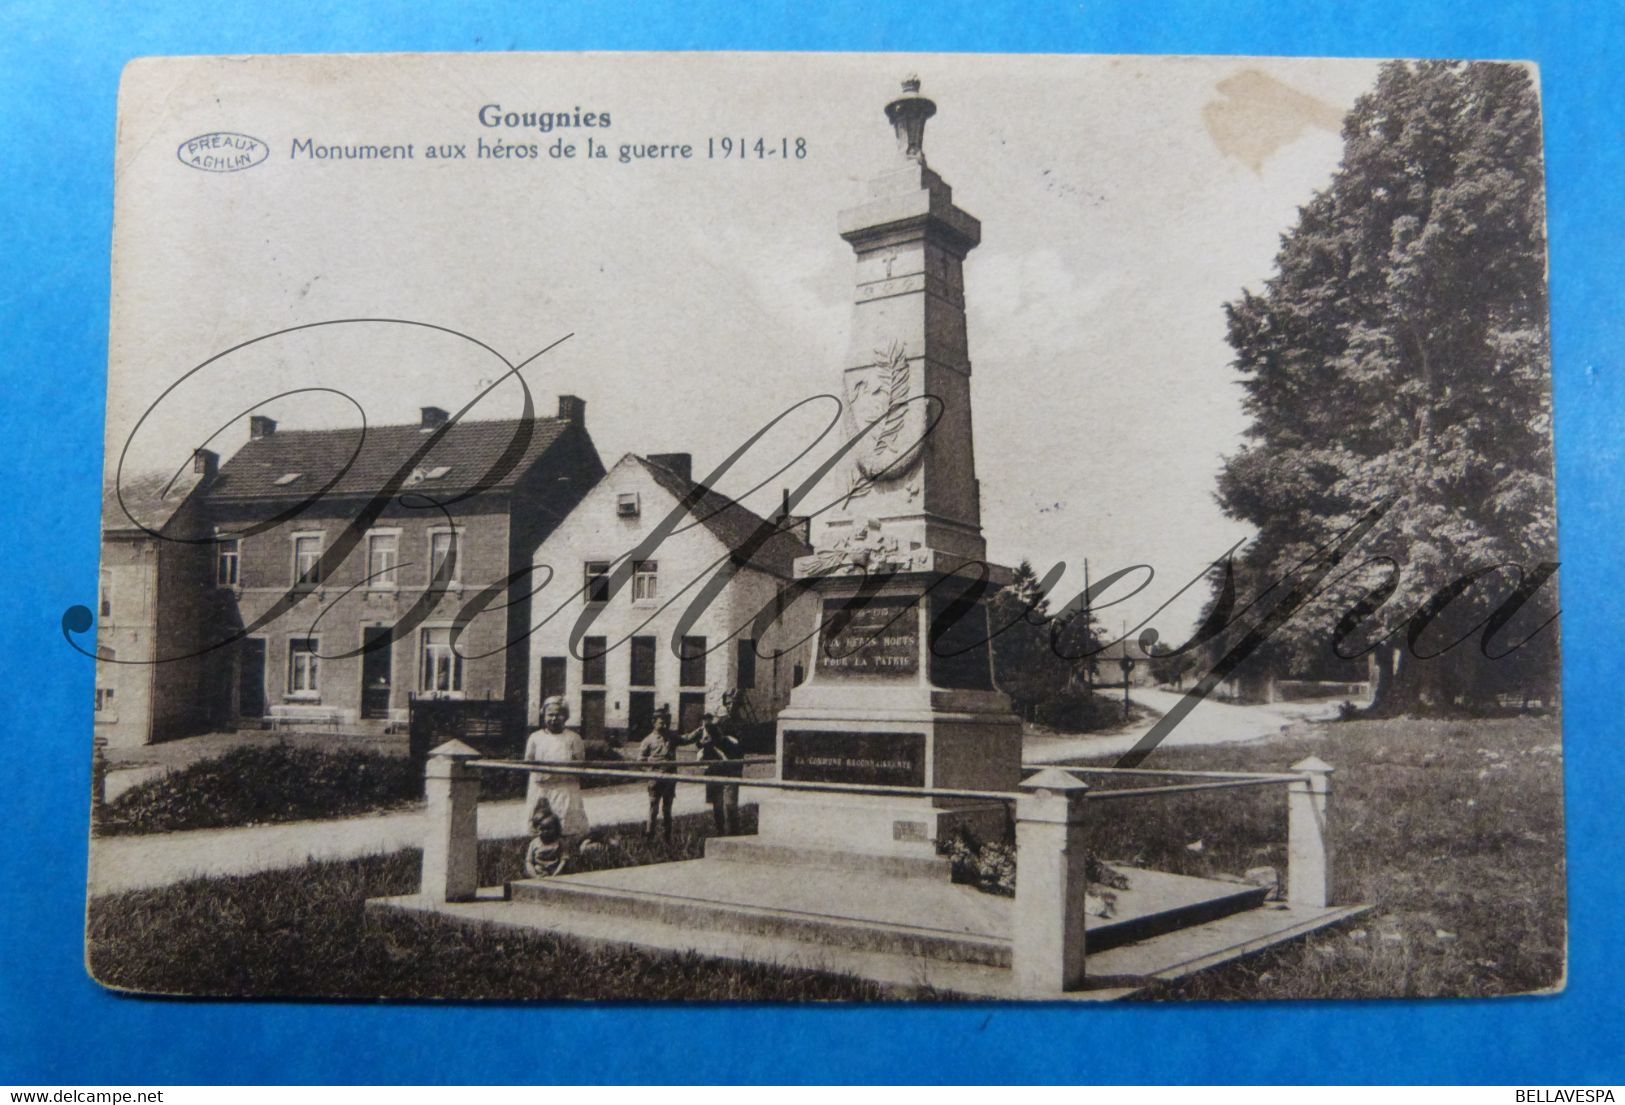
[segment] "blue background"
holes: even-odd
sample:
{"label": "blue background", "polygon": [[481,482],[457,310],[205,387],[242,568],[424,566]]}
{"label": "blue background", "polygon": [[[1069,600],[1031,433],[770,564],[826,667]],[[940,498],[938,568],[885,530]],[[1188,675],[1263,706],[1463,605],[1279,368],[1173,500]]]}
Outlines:
{"label": "blue background", "polygon": [[[6,4],[0,7],[0,237],[4,244],[0,469],[15,501],[3,538],[8,582],[0,590],[1,779],[6,781],[0,846],[0,1083],[669,1081],[1322,1081],[1564,1083],[1625,1079],[1617,931],[1622,911],[1619,808],[1625,788],[1616,748],[1621,600],[1608,575],[1622,519],[1619,441],[1625,430],[1625,388],[1620,375],[1622,202],[1622,14],[1612,5],[1367,0],[1357,5],[1228,2],[942,3],[878,0],[825,5],[581,2],[568,5],[478,3],[399,11],[382,2],[351,0],[340,10],[290,0],[257,8],[226,3]],[[1541,66],[1546,128],[1559,471],[1571,938],[1569,990],[1559,997],[1495,1000],[1109,1008],[461,1007],[175,1002],[117,998],[91,983],[81,967],[93,666],[63,643],[58,622],[65,607],[95,602],[116,90],[121,66],[135,55],[496,49],[901,50],[1415,56],[1535,59]]]}

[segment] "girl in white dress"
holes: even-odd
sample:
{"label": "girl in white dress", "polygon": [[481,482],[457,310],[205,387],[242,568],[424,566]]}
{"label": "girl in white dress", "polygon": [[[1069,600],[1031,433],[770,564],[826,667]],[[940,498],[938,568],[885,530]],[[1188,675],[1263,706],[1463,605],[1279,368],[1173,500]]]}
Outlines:
{"label": "girl in white dress", "polygon": [[[534,809],[538,799],[545,797],[553,813],[559,818],[565,841],[566,857],[573,855],[581,839],[588,833],[590,826],[581,792],[579,776],[535,772],[530,774],[526,800],[526,809]],[[583,761],[586,757],[584,740],[578,730],[567,726],[570,710],[562,696],[549,696],[542,705],[542,727],[529,736],[525,751],[525,760],[543,762]]]}

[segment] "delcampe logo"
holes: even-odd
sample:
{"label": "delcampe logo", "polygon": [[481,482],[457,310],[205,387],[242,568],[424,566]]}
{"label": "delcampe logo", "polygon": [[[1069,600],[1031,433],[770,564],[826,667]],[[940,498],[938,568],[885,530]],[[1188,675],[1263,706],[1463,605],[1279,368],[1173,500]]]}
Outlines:
{"label": "delcampe logo", "polygon": [[265,161],[269,155],[269,147],[264,141],[247,135],[233,132],[211,132],[183,141],[177,149],[177,157],[182,163],[199,170],[211,172],[233,172],[253,167]]}

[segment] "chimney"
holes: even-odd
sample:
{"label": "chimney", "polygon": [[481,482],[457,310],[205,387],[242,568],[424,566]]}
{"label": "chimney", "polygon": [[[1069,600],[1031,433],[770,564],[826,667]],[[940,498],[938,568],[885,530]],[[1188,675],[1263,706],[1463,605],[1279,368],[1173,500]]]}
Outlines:
{"label": "chimney", "polygon": [[782,492],[781,508],[773,520],[780,530],[796,538],[806,545],[811,546],[810,536],[811,516],[798,516],[790,513],[790,493],[787,487]]}
{"label": "chimney", "polygon": [[421,418],[421,429],[430,430],[438,428],[446,424],[449,418],[448,412],[435,406],[425,406],[420,408]]}
{"label": "chimney", "polygon": [[219,456],[215,452],[201,448],[194,451],[193,458],[193,473],[199,476],[199,482],[206,482],[213,479],[218,472]]}
{"label": "chimney", "polygon": [[269,437],[275,433],[277,426],[276,421],[266,416],[254,415],[250,417],[250,439],[260,439]]}
{"label": "chimney", "polygon": [[585,401],[573,395],[559,395],[558,400],[558,418],[578,425],[583,425],[585,418]]}
{"label": "chimney", "polygon": [[692,482],[692,458],[690,453],[669,453],[665,454],[650,454],[647,459],[652,463],[665,468],[679,475],[685,482]]}

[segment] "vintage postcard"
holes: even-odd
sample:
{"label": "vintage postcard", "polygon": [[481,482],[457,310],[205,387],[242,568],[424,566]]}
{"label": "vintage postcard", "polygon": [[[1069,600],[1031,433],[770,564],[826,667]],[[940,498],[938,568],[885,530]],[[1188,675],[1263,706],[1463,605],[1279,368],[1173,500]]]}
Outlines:
{"label": "vintage postcard", "polygon": [[153,994],[378,998],[1077,1001],[1502,995],[1560,990],[1567,974],[1555,529],[1539,73],[1516,61],[720,54],[143,58],[126,68],[120,93],[100,592],[63,625],[97,673],[86,963],[102,985]]}

